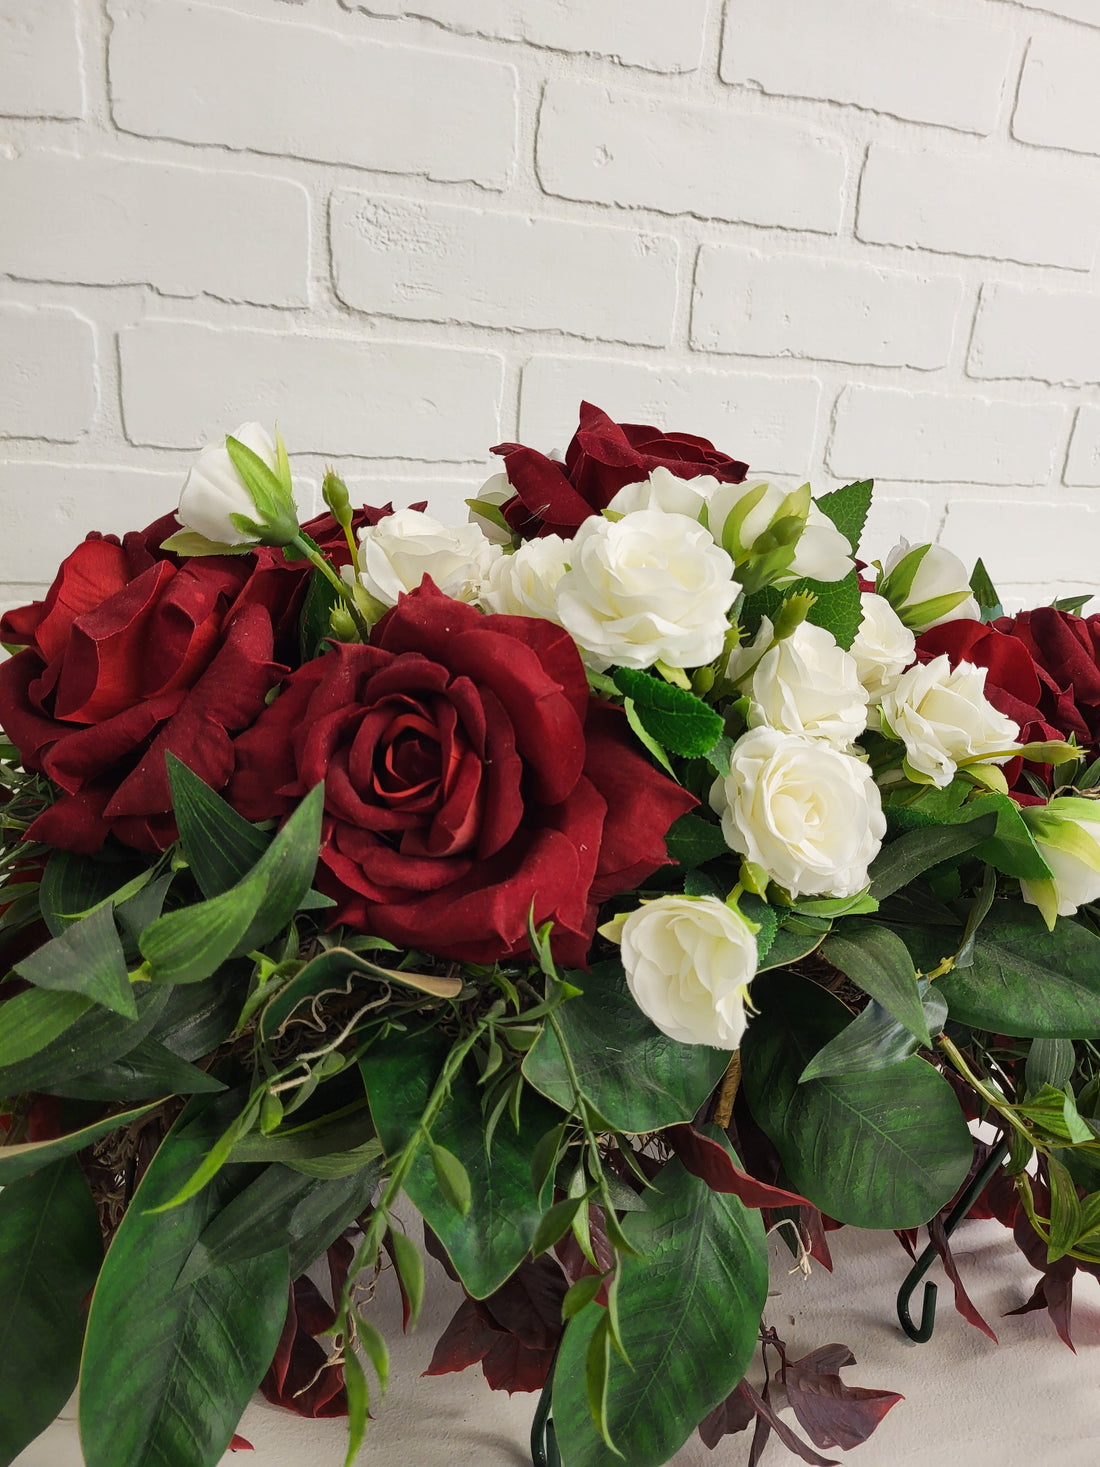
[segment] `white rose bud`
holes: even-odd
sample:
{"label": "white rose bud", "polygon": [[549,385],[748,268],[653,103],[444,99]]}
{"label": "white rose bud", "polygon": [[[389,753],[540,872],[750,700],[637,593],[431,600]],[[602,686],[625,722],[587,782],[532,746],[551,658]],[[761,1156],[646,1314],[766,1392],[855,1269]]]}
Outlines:
{"label": "white rose bud", "polygon": [[746,1007],[747,989],[757,970],[757,944],[752,930],[741,915],[714,897],[665,896],[644,903],[640,908],[607,924],[600,931],[621,944],[622,959],[629,989],[639,1007],[663,1033],[682,1043],[732,1050],[738,1048],[747,1023]]}
{"label": "white rose bud", "polygon": [[855,661],[861,682],[868,693],[870,702],[877,704],[896,683],[899,676],[913,662],[915,655],[915,635],[904,624],[885,598],[873,592],[865,592],[861,594],[862,621],[850,650]]}
{"label": "white rose bud", "polygon": [[1082,906],[1100,900],[1100,802],[1070,796],[1054,798],[1045,806],[1026,807],[1021,811],[1039,850],[1051,871],[1051,879],[1035,881],[1021,880],[1021,889],[1025,902],[1038,906],[1049,928],[1053,928],[1055,916],[1072,916]]}
{"label": "white rose bud", "polygon": [[805,528],[796,546],[795,555],[790,570],[791,576],[806,577],[823,582],[834,582],[843,579],[854,567],[850,542],[823,512],[811,501]]}
{"label": "white rose bud", "polygon": [[[727,522],[731,515],[745,514],[734,539],[734,557],[758,554],[757,543],[784,514],[782,509],[789,493],[779,486],[722,483],[708,496],[708,524],[716,542],[723,545]],[[810,499],[803,526],[797,536],[792,558],[776,578],[780,581],[803,577],[829,582],[843,579],[854,567],[849,541]],[[743,507],[751,495],[759,500],[746,512]]]}
{"label": "white rose bud", "polygon": [[426,513],[404,508],[361,532],[357,562],[360,583],[373,598],[386,607],[395,605],[400,595],[415,589],[428,574],[440,591],[454,599],[469,602],[476,600],[495,560],[502,555],[501,546],[490,543],[476,525],[447,526]]}
{"label": "white rose bud", "polygon": [[[256,536],[244,532],[233,523],[232,514],[242,515],[254,522],[259,519],[257,507],[249,490],[234,464],[224,443],[204,447],[188,474],[181,492],[177,517],[184,528],[195,532],[212,542],[223,545],[257,544]],[[276,447],[262,425],[251,421],[240,426],[231,436],[251,450],[272,470],[276,464]]]}
{"label": "white rose bud", "polygon": [[[476,500],[481,503],[498,509],[515,497],[515,491],[504,472],[500,472],[487,479],[477,493]],[[470,504],[468,516],[469,523],[476,525],[489,541],[502,546],[511,544],[512,540],[511,534],[494,521],[483,516]]]}
{"label": "white rose bud", "polygon": [[609,510],[623,515],[641,510],[653,510],[684,515],[697,521],[708,497],[718,489],[719,481],[711,476],[699,476],[686,480],[674,475],[666,467],[657,467],[647,479],[624,486],[613,497],[607,506]]}
{"label": "white rose bud", "polygon": [[709,803],[720,816],[726,844],[760,867],[793,896],[852,896],[866,887],[868,867],[880,848],[886,828],[879,792],[868,765],[822,741],[763,727],[746,732],[731,751],[730,774],[713,783]]}
{"label": "white rose bud", "polygon": [[597,515],[584,520],[571,543],[570,568],[558,585],[558,618],[597,671],[614,664],[642,670],[660,661],[673,668],[696,668],[711,662],[721,652],[728,624],[726,616],[738,592],[730,557],[714,543],[707,531],[686,516],[643,509],[613,523]]}
{"label": "white rose bud", "polygon": [[774,631],[766,617],[752,646],[737,650],[731,657],[728,675],[736,682],[737,666],[749,664],[758,656],[749,687],[749,727],[765,725],[789,733],[824,739],[840,747],[848,747],[866,727],[868,696],[860,681],[855,660],[837,644],[833,635],[825,629],[805,621],[761,656],[756,648],[767,648]]}
{"label": "white rose bud", "polygon": [[908,765],[941,789],[950,783],[960,763],[1004,763],[1011,755],[1020,731],[1018,725],[994,708],[985,695],[986,670],[964,661],[952,670],[946,653],[925,664],[916,664],[899,677],[894,687],[884,695],[880,706],[886,730],[905,743]]}
{"label": "white rose bud", "polygon": [[565,573],[571,551],[571,543],[552,533],[523,543],[511,554],[503,554],[493,562],[479,602],[487,612],[536,617],[557,622],[556,593],[558,584]]}
{"label": "white rose bud", "polygon": [[960,619],[981,620],[980,606],[972,593],[963,563],[956,555],[941,546],[926,544],[912,547],[903,538],[888,556],[876,590],[889,601],[905,625],[918,634],[933,627]]}

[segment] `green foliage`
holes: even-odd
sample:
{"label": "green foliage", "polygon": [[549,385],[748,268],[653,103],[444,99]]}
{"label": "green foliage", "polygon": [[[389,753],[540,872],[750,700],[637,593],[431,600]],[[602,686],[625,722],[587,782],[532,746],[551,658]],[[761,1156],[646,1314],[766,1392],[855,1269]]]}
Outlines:
{"label": "green foliage", "polygon": [[818,507],[848,539],[853,555],[858,555],[860,541],[871,504],[874,480],[856,482],[818,497],[815,501]]}
{"label": "green foliage", "polygon": [[[919,1042],[909,1028],[898,1022],[886,1008],[873,999],[838,1035],[823,1046],[802,1072],[800,1083],[833,1075],[859,1074],[885,1068],[907,1058],[917,1050]],[[942,1030],[948,1012],[946,1004],[936,989],[924,979],[918,985],[925,1020],[931,1033]]]}
{"label": "green foliage", "polygon": [[967,1173],[972,1153],[971,1139],[961,1109],[948,1083],[936,1070],[916,1056],[868,1073],[834,1075],[798,1083],[808,1064],[850,1021],[850,1011],[821,987],[790,973],[773,973],[755,981],[752,997],[761,1010],[748,1029],[741,1049],[744,1092],[754,1116],[778,1150],[791,1185],[829,1215],[856,1226],[895,1229],[919,1226],[949,1201]]}
{"label": "green foliage", "polygon": [[970,580],[970,586],[980,609],[982,622],[987,623],[1003,615],[1003,609],[1000,599],[982,559],[976,561]]}
{"label": "green foliage", "polygon": [[679,817],[668,830],[666,844],[669,860],[676,863],[684,871],[690,871],[714,859],[731,857],[731,853],[719,826],[691,812]]}
{"label": "green foliage", "polygon": [[83,1302],[95,1282],[103,1252],[97,1212],[81,1169],[74,1157],[65,1157],[13,1182],[6,1175],[0,1197],[0,1398],[0,1464],[6,1467],[60,1412],[76,1384],[84,1330]]}
{"label": "green foliage", "polygon": [[174,810],[184,855],[205,897],[219,897],[238,882],[256,865],[271,843],[271,838],[246,820],[170,751],[165,757]]}
{"label": "green foliage", "polygon": [[[616,1302],[622,1340],[629,1366],[598,1337],[608,1312],[573,1296],[574,1313],[564,1334],[554,1384],[554,1421],[564,1461],[571,1467],[609,1467],[623,1459],[632,1467],[659,1467],[673,1456],[704,1416],[729,1394],[750,1363],[767,1289],[767,1257],[761,1216],[729,1194],[715,1193],[673,1160],[658,1173],[649,1211],[631,1214],[622,1225],[635,1254],[624,1257]],[[603,1441],[590,1408],[605,1403],[606,1430],[621,1458]]]}
{"label": "green foliage", "polygon": [[[568,975],[584,992],[563,1005],[556,1014],[585,1098],[612,1128],[627,1133],[645,1133],[691,1119],[724,1073],[729,1055],[704,1046],[685,1046],[660,1033],[631,998],[619,961],[612,960],[594,965],[588,973]],[[574,1108],[571,1081],[557,1036],[547,1025],[524,1060],[523,1072],[529,1083],[567,1112]]]}
{"label": "green foliage", "polygon": [[137,1018],[136,1003],[122,946],[115,924],[112,905],[107,903],[73,924],[16,965],[15,971],[38,988],[80,994],[129,1019]]}
{"label": "green foliage", "polygon": [[[530,1176],[530,1158],[538,1140],[560,1116],[532,1093],[524,1097],[518,1130],[506,1122],[497,1128],[490,1149],[486,1147],[481,1095],[473,1063],[469,1060],[459,1071],[430,1134],[435,1148],[448,1151],[468,1175],[470,1209],[463,1216],[461,1181],[453,1193],[442,1189],[430,1148],[422,1145],[412,1163],[404,1186],[410,1198],[439,1237],[464,1285],[475,1298],[484,1298],[502,1284],[530,1250],[543,1212],[546,1187],[536,1196]],[[374,1045],[360,1063],[373,1118],[387,1158],[396,1157],[415,1134],[450,1045],[435,1033],[421,1033],[413,1039],[401,1034]]]}
{"label": "green foliage", "polygon": [[930,1046],[931,1040],[918,986],[917,975],[912,959],[901,938],[888,928],[875,923],[853,922],[845,925],[841,932],[828,938],[822,947],[822,955],[868,995],[874,999],[924,1046]]}
{"label": "green foliage", "polygon": [[31,989],[0,1004],[0,1052],[8,1062],[0,1070],[0,1096],[35,1090],[49,1092],[56,1083],[107,1065],[131,1051],[149,1035],[168,1002],[169,990],[145,985],[136,992],[138,1016],[134,1021],[92,1004],[84,996]]}
{"label": "green foliage", "polygon": [[275,1235],[272,1249],[254,1258],[214,1267],[194,1282],[177,1287],[180,1271],[210,1222],[253,1178],[248,1168],[224,1167],[204,1191],[174,1209],[168,1221],[156,1213],[193,1173],[230,1119],[229,1097],[191,1103],[165,1139],[147,1171],[109,1249],[91,1304],[80,1387],[80,1431],[87,1467],[145,1467],[154,1462],[214,1467],[227,1447],[239,1418],[272,1358],[285,1318],[289,1273],[286,1243]]}
{"label": "green foliage", "polygon": [[858,631],[862,616],[862,609],[857,573],[853,570],[839,582],[824,582],[803,578],[783,587],[782,591],[770,586],[747,598],[742,613],[743,622],[749,631],[755,632],[765,615],[774,623],[781,612],[784,600],[794,595],[812,595],[814,599],[806,620],[831,632],[839,646],[846,649],[850,647]]}
{"label": "green foliage", "polygon": [[997,825],[997,814],[992,811],[958,825],[929,825],[910,830],[884,845],[870,867],[870,895],[880,902],[899,891],[924,872],[941,862],[972,851],[993,834]]}
{"label": "green foliage", "polygon": [[196,983],[210,977],[225,961],[268,942],[287,925],[310,888],[318,856],[324,787],[319,785],[307,795],[250,872],[222,894],[162,916],[142,934],[140,947],[154,983]]}
{"label": "green foliage", "polygon": [[118,1113],[80,1129],[54,1139],[3,1146],[0,1150],[0,1188],[7,1188],[20,1179],[65,1157],[75,1154],[118,1129],[131,1123],[149,1112],[154,1107],[147,1105],[129,1111]]}
{"label": "green foliage", "polygon": [[692,693],[651,674],[627,668],[615,668],[613,674],[614,682],[624,696],[632,700],[638,719],[649,734],[664,749],[685,757],[702,757],[712,748],[724,732],[724,723],[720,715]]}
{"label": "green foliage", "polygon": [[[1077,922],[1060,919],[1051,933],[1035,908],[1017,902],[997,901],[975,937],[972,965],[948,973],[937,984],[949,1005],[952,1020],[983,1030],[1019,1037],[1054,1039],[1093,1039],[1100,1033],[1100,939]],[[903,934],[916,962],[925,971],[953,949],[934,929],[916,930]]]}

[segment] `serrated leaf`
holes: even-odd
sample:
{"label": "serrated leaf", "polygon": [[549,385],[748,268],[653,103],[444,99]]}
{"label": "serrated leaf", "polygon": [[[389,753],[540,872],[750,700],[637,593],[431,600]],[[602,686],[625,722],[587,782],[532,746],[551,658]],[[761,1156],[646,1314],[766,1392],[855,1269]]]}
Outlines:
{"label": "serrated leaf", "polygon": [[666,844],[669,859],[685,871],[693,870],[711,860],[730,856],[731,852],[726,842],[719,825],[690,812],[679,817],[667,831]]}
{"label": "serrated leaf", "polygon": [[648,733],[664,748],[683,757],[701,757],[711,750],[724,733],[724,722],[719,714],[691,692],[643,672],[627,668],[615,668],[613,674],[614,681],[624,696],[632,699],[639,718]]}
{"label": "serrated leaf", "polygon": [[815,500],[818,508],[826,515],[849,542],[853,555],[858,554],[860,541],[871,504],[874,480],[856,482],[822,495]]}

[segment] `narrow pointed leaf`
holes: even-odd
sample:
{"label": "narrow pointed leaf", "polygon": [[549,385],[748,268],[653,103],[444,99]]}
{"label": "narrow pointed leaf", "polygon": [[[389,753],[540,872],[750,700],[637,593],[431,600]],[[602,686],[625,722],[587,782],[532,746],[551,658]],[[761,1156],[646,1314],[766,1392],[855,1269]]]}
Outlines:
{"label": "narrow pointed leaf", "polygon": [[81,1129],[54,1139],[0,1147],[0,1188],[5,1188],[22,1178],[64,1157],[72,1155],[95,1143],[115,1130],[125,1126],[147,1114],[155,1105],[146,1105],[132,1110],[116,1114]]}
{"label": "narrow pointed leaf", "polygon": [[931,1044],[928,1022],[923,1010],[914,963],[903,941],[891,930],[878,924],[853,922],[845,925],[841,934],[830,936],[823,945],[822,955],[886,1010],[925,1047]]}
{"label": "narrow pointed leaf", "polygon": [[246,820],[170,751],[166,761],[174,809],[185,856],[204,895],[209,898],[220,895],[238,882],[253,868],[269,846],[271,838]]}

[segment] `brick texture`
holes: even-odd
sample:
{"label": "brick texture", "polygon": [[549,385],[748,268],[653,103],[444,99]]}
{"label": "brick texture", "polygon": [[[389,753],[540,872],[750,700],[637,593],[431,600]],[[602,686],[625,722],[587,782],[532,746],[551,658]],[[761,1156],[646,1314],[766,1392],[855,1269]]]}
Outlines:
{"label": "brick texture", "polygon": [[1100,382],[1100,295],[1078,291],[1033,290],[1001,282],[984,288],[971,348],[969,370],[972,376],[987,378],[1019,378],[1076,385]]}
{"label": "brick texture", "polygon": [[[1064,33],[1036,36],[1029,45],[1012,122],[1013,135],[1021,141],[1100,156],[1100,92],[1097,87],[1097,76],[1100,71],[1100,32],[1090,34]],[[1100,21],[1100,7],[1096,13]]]}
{"label": "brick texture", "polygon": [[795,229],[834,232],[838,227],[846,169],[845,149],[818,128],[781,117],[760,117],[727,107],[670,105],[666,98],[609,89],[598,84],[560,82],[548,86],[540,114],[537,153],[538,179],[549,193],[578,200]]}
{"label": "brick texture", "polygon": [[69,119],[81,117],[84,109],[84,87],[77,27],[77,0],[0,0],[0,116]]}
{"label": "brick texture", "polygon": [[336,288],[343,301],[361,311],[418,320],[462,322],[515,329],[547,329],[600,338],[660,346],[669,340],[677,286],[677,241],[671,237],[632,230],[418,202],[343,191],[333,198],[331,229]]}
{"label": "brick texture", "polygon": [[1100,487],[1100,408],[1092,404],[1086,404],[1080,408],[1076,419],[1067,457],[1064,480],[1067,485]]}
{"label": "brick texture", "polygon": [[996,121],[1014,40],[1007,26],[986,24],[963,13],[942,14],[887,0],[832,0],[827,4],[806,4],[804,0],[729,0],[720,73],[726,82],[757,87],[765,92],[845,103],[906,119],[986,134]]}
{"label": "brick texture", "polygon": [[806,357],[850,363],[907,366],[928,370],[946,365],[963,292],[960,280],[947,276],[922,276],[805,256],[763,255],[722,246],[703,245],[696,268],[691,343],[698,350],[762,357]]}
{"label": "brick texture", "polygon": [[75,442],[91,425],[96,410],[95,345],[92,324],[70,310],[9,305],[0,307],[0,438],[39,438],[61,442]]}
{"label": "brick texture", "polygon": [[114,120],[121,129],[143,135],[271,153],[448,180],[470,179],[494,189],[504,186],[514,153],[516,77],[513,68],[499,62],[359,39],[296,21],[271,20],[202,5],[168,1],[117,14],[111,40],[110,72]]}

